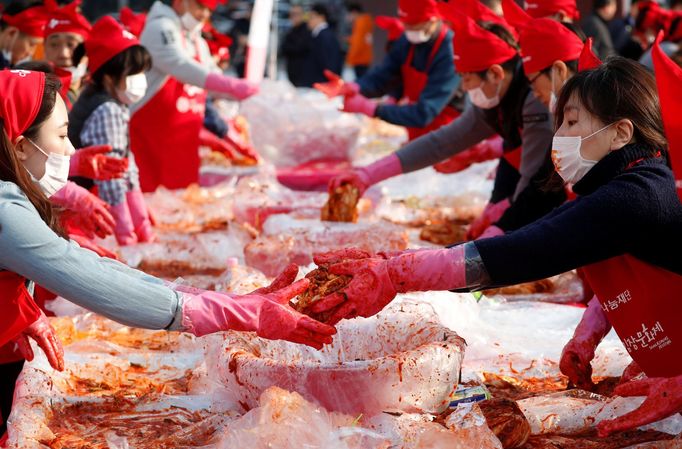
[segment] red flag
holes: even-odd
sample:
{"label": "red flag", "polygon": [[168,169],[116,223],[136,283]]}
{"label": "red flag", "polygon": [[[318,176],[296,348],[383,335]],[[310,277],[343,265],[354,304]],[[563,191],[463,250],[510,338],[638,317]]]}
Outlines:
{"label": "red flag", "polygon": [[660,43],[663,38],[663,30],[658,35],[652,50],[652,55],[664,126],[669,145],[669,152],[673,170],[675,174],[677,188],[679,197],[682,201],[682,69],[673,62],[663,51],[660,47]]}

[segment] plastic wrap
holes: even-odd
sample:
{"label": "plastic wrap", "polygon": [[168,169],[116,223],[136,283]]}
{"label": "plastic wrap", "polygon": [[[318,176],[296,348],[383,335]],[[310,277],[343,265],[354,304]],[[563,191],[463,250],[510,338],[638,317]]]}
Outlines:
{"label": "plastic wrap", "polygon": [[224,345],[207,365],[215,367],[220,380],[236,397],[239,403],[247,407],[256,407],[260,395],[272,385],[302,394],[305,398],[318,402],[327,409],[354,415],[362,413],[370,416],[385,411],[420,412],[435,412],[444,410],[449,403],[449,396],[457,386],[465,343],[456,333],[440,325],[428,306],[408,303],[385,310],[373,318],[348,320],[340,323],[333,344],[320,351],[286,342],[265,340],[250,334],[227,333]]}
{"label": "plastic wrap", "polygon": [[322,94],[314,91],[298,91],[286,83],[266,81],[262,84],[260,94],[242,102],[240,113],[246,117],[250,125],[254,146],[265,159],[280,167],[289,167],[312,160],[325,159],[349,160],[360,132],[361,122],[351,114],[345,114],[339,111],[336,103],[328,101]]}
{"label": "plastic wrap", "polygon": [[247,265],[257,268],[269,276],[275,276],[290,263],[305,266],[313,262],[314,254],[350,247],[357,247],[372,253],[383,251],[397,251],[406,249],[409,241],[407,232],[402,228],[386,223],[361,222],[357,223],[341,223],[321,222],[317,220],[300,220],[284,215],[277,215],[269,218],[263,228],[263,234],[244,247],[244,257]]}

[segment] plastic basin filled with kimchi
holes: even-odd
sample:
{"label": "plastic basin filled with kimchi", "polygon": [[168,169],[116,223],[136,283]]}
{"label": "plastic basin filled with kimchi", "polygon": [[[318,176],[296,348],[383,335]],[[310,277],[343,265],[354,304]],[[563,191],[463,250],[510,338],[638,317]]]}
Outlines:
{"label": "plastic basin filled with kimchi", "polygon": [[262,392],[272,386],[298,392],[308,399],[319,403],[327,409],[352,414],[372,415],[383,412],[436,413],[446,408],[451,394],[457,386],[466,343],[456,333],[440,324],[430,305],[404,302],[389,307],[377,316],[343,321],[337,326],[338,332],[332,344],[319,351],[300,345],[262,339],[250,334],[226,333],[226,341],[216,360],[220,382],[234,393],[238,402],[245,408],[255,407]]}

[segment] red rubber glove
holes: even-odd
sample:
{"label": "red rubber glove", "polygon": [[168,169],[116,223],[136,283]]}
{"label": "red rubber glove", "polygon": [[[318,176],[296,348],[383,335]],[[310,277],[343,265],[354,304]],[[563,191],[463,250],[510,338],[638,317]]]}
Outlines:
{"label": "red rubber glove", "polygon": [[636,377],[643,373],[643,371],[636,361],[632,361],[625,369],[622,374],[619,382],[622,384],[628,382],[632,380]]}
{"label": "red rubber glove", "polygon": [[207,76],[205,87],[208,90],[226,94],[240,101],[244,100],[258,93],[259,89],[258,85],[254,84],[247,80],[227,76],[217,73],[212,73]]}
{"label": "red rubber glove", "polygon": [[591,362],[594,358],[596,348],[610,330],[611,325],[595,295],[589,303],[580,322],[577,327],[572,338],[563,349],[560,361],[560,371],[569,378],[570,383],[581,389],[591,391],[594,387],[592,380],[592,371]]}
{"label": "red rubber glove", "polygon": [[306,278],[280,290],[263,292],[259,291],[241,296],[212,292],[204,292],[198,295],[184,294],[183,301],[182,321],[187,331],[199,336],[226,330],[255,331],[260,337],[275,340],[284,340],[321,349],[324,344],[330,344],[336,331],[332,326],[320,323],[311,318],[301,314],[290,307],[289,301],[306,290],[310,284]]}
{"label": "red rubber glove", "polygon": [[358,113],[363,114],[369,117],[375,117],[378,104],[376,101],[369,99],[359,94],[354,95],[345,97],[344,102],[343,111],[349,113]]}
{"label": "red rubber glove", "polygon": [[332,325],[345,318],[368,317],[375,315],[394,299],[397,293],[404,293],[414,291],[450,290],[466,286],[465,273],[466,266],[464,254],[464,244],[450,249],[428,250],[406,252],[398,256],[387,259],[377,257],[363,258],[366,253],[361,250],[353,250],[346,253],[334,252],[317,256],[316,260],[323,263],[338,260],[341,256],[350,259],[329,265],[329,272],[338,275],[352,276],[351,283],[341,292],[337,292],[322,299],[311,307],[313,313],[325,313],[332,312],[327,322]]}
{"label": "red rubber glove", "polygon": [[99,255],[100,257],[104,257],[116,260],[119,260],[118,256],[114,253],[98,245],[91,240],[83,236],[73,234],[68,237],[77,243],[81,247],[92,251]]}
{"label": "red rubber glove", "polygon": [[112,151],[111,145],[100,145],[98,146],[91,146],[77,150],[71,157],[70,162],[70,176],[78,176],[96,180],[100,180],[104,181],[121,178],[127,170],[129,163],[127,158],[108,157],[106,154]]}
{"label": "red rubber glove", "polygon": [[44,352],[51,366],[56,370],[63,371],[64,367],[64,350],[54,329],[50,324],[45,314],[41,311],[41,316],[35,322],[25,329],[19,337],[14,341],[17,343],[20,354],[29,362],[34,359],[34,352],[29,342],[29,338],[33,339]]}
{"label": "red rubber glove", "polygon": [[479,239],[483,239],[496,237],[504,235],[505,233],[502,229],[494,225],[493,225],[489,227],[477,238]]}
{"label": "red rubber glove", "polygon": [[92,238],[96,235],[102,239],[114,232],[115,221],[109,210],[109,206],[97,197],[85,189],[72,182],[68,182],[65,186],[53,195],[50,199],[52,203],[76,213],[74,219],[74,223],[84,232],[87,237]]}
{"label": "red rubber glove", "polygon": [[218,153],[222,154],[229,160],[234,161],[236,158],[230,145],[224,140],[220,138],[207,129],[203,127],[200,131],[199,136],[200,145],[205,146]]}
{"label": "red rubber glove", "polygon": [[357,188],[362,196],[369,187],[384,180],[398,175],[403,173],[402,167],[399,159],[394,153],[368,166],[355,169],[346,173],[341,174],[331,179],[329,183],[329,190],[330,194],[343,185],[350,184]]}
{"label": "red rubber glove", "polygon": [[224,139],[227,143],[233,147],[235,151],[245,158],[254,162],[254,163],[258,163],[261,159],[259,155],[250,143],[246,139],[243,135],[243,130],[237,121],[238,120],[228,120],[228,132]]}
{"label": "red rubber glove", "polygon": [[625,397],[640,396],[646,396],[646,400],[635,410],[615,419],[603,421],[596,426],[600,437],[605,437],[616,432],[634,429],[666,418],[682,411],[682,376],[668,378],[650,378],[632,381],[618,386],[614,391],[614,395]]}
{"label": "red rubber glove", "polygon": [[337,74],[325,69],[324,74],[329,81],[325,83],[315,83],[313,87],[324,94],[330,99],[340,96],[352,96],[358,94],[360,90],[359,86],[355,83],[347,83]]}
{"label": "red rubber glove", "polygon": [[434,169],[439,172],[445,174],[456,173],[465,169],[475,163],[483,162],[494,159],[498,159],[502,156],[503,152],[502,140],[500,136],[487,139],[472,147],[454,156],[447,160],[434,165]]}
{"label": "red rubber glove", "polygon": [[481,216],[476,219],[471,225],[467,234],[467,240],[473,240],[479,238],[484,231],[499,220],[503,216],[504,212],[512,205],[508,199],[505,199],[495,204],[489,203],[487,204]]}

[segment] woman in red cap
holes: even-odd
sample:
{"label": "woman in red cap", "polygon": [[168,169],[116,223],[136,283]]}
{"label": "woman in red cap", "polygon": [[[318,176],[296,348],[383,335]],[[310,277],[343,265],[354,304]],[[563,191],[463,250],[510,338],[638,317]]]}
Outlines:
{"label": "woman in red cap", "polygon": [[[399,5],[399,17],[405,28],[404,34],[394,43],[386,59],[377,67],[371,70],[355,83],[344,83],[337,75],[327,74],[331,82],[315,86],[330,96],[345,95],[344,108],[346,112],[361,113],[371,117],[378,117],[387,122],[406,127],[411,140],[449,123],[459,115],[461,96],[456,94],[460,80],[455,71],[452,42],[453,34],[443,23],[435,0],[400,0]],[[402,101],[398,103],[380,103],[372,99],[395,93],[393,81],[397,79],[402,79]]]}
{"label": "woman in red cap", "polygon": [[497,172],[495,185],[489,204],[481,218],[472,227],[470,238],[477,238],[491,225],[502,219],[517,222],[523,219],[527,223],[549,212],[557,204],[551,197],[536,204],[532,214],[524,213],[523,218],[504,216],[512,201],[524,191],[545,161],[551,145],[552,127],[548,110],[531,92],[514,39],[509,31],[499,24],[489,24],[487,29],[478,26],[473,20],[453,10],[451,18],[458,36],[454,43],[455,61],[462,76],[462,88],[468,92],[471,103],[457,120],[408,144],[396,152],[369,166],[353,170],[332,180],[330,190],[346,183],[353,184],[363,193],[372,185],[394,176],[428,167],[462,152],[486,139],[498,134],[503,138],[498,154],[504,153]]}
{"label": "woman in red cap", "polygon": [[[143,191],[153,191],[162,185],[168,188],[183,188],[198,181],[200,161],[198,152],[199,146],[199,134],[203,124],[207,91],[216,94],[223,94],[240,101],[258,92],[258,87],[247,81],[223,75],[214,63],[207,45],[201,34],[202,29],[219,2],[218,0],[173,0],[170,6],[158,0],[151,7],[140,40],[142,45],[149,50],[152,57],[152,69],[146,73],[148,88],[144,97],[131,107],[130,132],[131,147],[140,170],[140,183]],[[159,130],[159,124],[163,124],[164,130]]]}
{"label": "woman in red cap", "polygon": [[52,64],[56,75],[60,78],[65,95],[63,95],[68,107],[74,103],[80,93],[81,83],[86,74],[87,68],[87,60],[82,59],[76,66],[74,59],[74,50],[88,38],[91,26],[87,19],[78,12],[80,1],[75,1],[60,8],[55,0],[47,0],[45,4],[48,12],[48,19],[45,28],[45,59]]}
{"label": "woman in red cap", "polygon": [[[399,293],[446,290],[471,291],[538,280],[582,267],[607,318],[604,333],[612,325],[629,353],[649,379],[621,385],[614,393],[625,396],[638,395],[649,396],[640,408],[619,418],[600,422],[597,427],[601,436],[647,424],[682,411],[682,327],[678,326],[682,305],[676,296],[682,289],[682,238],[682,204],[676,188],[676,177],[669,164],[668,143],[664,132],[655,78],[637,62],[617,57],[594,69],[580,72],[566,82],[557,100],[556,131],[552,146],[553,159],[558,173],[566,183],[572,183],[578,198],[556,209],[538,221],[506,235],[467,243],[447,249],[409,251],[386,255],[370,255],[358,250],[345,250],[318,256],[316,262],[328,264],[330,273],[352,277],[350,284],[342,291],[324,298],[313,307],[312,312],[330,314],[329,323],[357,316],[372,316],[386,306]],[[679,171],[682,158],[672,156],[673,168]],[[673,85],[678,92],[682,75],[680,71]],[[669,127],[677,138],[681,127]],[[680,98],[672,94],[668,103]]]}
{"label": "woman in red cap", "polygon": [[4,8],[0,21],[0,51],[2,51],[0,59],[0,69],[8,68],[32,58],[37,48],[43,43],[44,31],[47,20],[46,11],[41,1],[25,0],[15,0]]}
{"label": "woman in red cap", "polygon": [[[58,94],[59,84],[57,79],[43,72],[17,71],[0,71],[0,91],[5,93],[0,104],[0,240],[0,302],[3,312],[0,316],[0,346],[17,339],[23,353],[29,361],[32,357],[26,337],[33,338],[46,353],[52,366],[63,370],[63,354],[55,333],[33,300],[31,292],[34,282],[85,308],[126,325],[152,329],[164,329],[188,332],[200,336],[225,330],[254,331],[264,338],[283,339],[320,348],[331,341],[335,329],[299,314],[289,306],[288,301],[308,288],[308,280],[293,283],[298,271],[295,266],[289,267],[271,286],[243,296],[170,286],[165,282],[110,259],[106,259],[67,240],[60,226],[58,213],[47,200],[54,188],[67,182],[69,159],[74,150],[67,136],[68,118],[64,102]],[[1,366],[2,394],[11,393],[18,371]]]}

